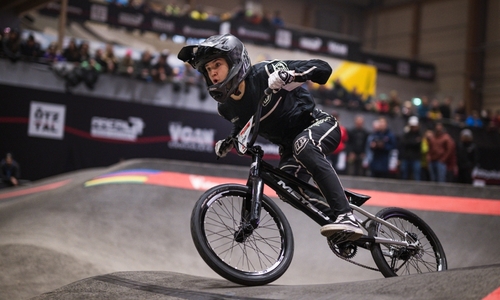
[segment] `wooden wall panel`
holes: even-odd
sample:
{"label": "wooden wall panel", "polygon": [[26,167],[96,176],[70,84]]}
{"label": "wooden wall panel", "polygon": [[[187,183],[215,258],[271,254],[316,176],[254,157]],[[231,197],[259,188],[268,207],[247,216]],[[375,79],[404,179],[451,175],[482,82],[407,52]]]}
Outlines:
{"label": "wooden wall panel", "polygon": [[430,62],[435,64],[437,69],[436,96],[440,98],[450,95],[453,96],[455,105],[463,99],[463,87],[465,68],[466,34],[467,14],[467,0],[450,0],[446,1],[432,1],[424,2],[422,7],[420,40],[419,51],[419,56],[421,60]]}
{"label": "wooden wall panel", "polygon": [[465,34],[466,28],[465,26],[458,26],[456,27],[447,27],[435,30],[436,31],[426,31],[421,33],[420,44],[420,55],[422,59],[433,59],[434,57],[439,58],[439,56],[446,55],[451,52],[465,52],[465,48],[466,38]]}
{"label": "wooden wall panel", "polygon": [[391,55],[404,58],[410,58],[411,37],[412,11],[410,7],[404,7],[394,10],[382,11],[376,15],[370,14],[366,20],[364,34],[363,47],[365,50],[372,51],[387,55]]}
{"label": "wooden wall panel", "polygon": [[489,0],[488,4],[486,37],[485,54],[485,76],[483,86],[483,102],[484,106],[494,111],[500,110],[500,1],[496,0]]}
{"label": "wooden wall panel", "polygon": [[411,7],[403,7],[396,10],[389,10],[381,13],[377,19],[378,35],[381,39],[387,36],[402,34],[409,34],[411,31],[411,27],[412,11]]}
{"label": "wooden wall panel", "polygon": [[382,40],[378,46],[376,51],[379,53],[390,56],[398,57],[407,59],[410,58],[410,46],[411,48],[410,39],[408,36],[395,36],[388,38]]}
{"label": "wooden wall panel", "polygon": [[424,32],[429,29],[433,30],[445,26],[460,26],[467,23],[467,0],[443,0],[439,1],[424,1],[422,9],[422,20],[421,27]]}

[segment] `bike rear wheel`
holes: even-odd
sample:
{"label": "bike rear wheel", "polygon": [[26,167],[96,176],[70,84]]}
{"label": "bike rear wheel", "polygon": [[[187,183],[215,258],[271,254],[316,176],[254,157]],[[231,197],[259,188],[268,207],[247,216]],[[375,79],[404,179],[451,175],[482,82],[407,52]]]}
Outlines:
{"label": "bike rear wheel", "polygon": [[200,255],[209,266],[217,273],[228,280],[239,284],[252,286],[257,285],[264,285],[276,280],[283,275],[289,266],[293,256],[294,246],[292,230],[285,216],[277,205],[263,194],[261,216],[259,226],[244,237],[242,241],[237,241],[236,236],[242,220],[242,209],[247,201],[251,199],[251,191],[247,186],[232,184],[226,184],[212,188],[203,194],[194,207],[191,218],[191,232],[194,243]]}
{"label": "bike rear wheel", "polygon": [[368,232],[373,236],[391,239],[398,241],[409,241],[413,238],[418,240],[417,246],[413,248],[391,244],[373,244],[371,248],[372,256],[381,273],[386,277],[400,276],[430,272],[443,271],[447,269],[447,262],[443,247],[433,230],[423,220],[413,213],[407,210],[395,207],[391,207],[379,211],[376,216],[394,225],[406,233],[402,236],[394,230],[380,223],[372,222]]}

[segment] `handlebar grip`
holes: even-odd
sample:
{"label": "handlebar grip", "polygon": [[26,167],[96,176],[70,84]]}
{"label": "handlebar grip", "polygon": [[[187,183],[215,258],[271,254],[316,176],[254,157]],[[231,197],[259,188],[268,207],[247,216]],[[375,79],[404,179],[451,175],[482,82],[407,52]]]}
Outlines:
{"label": "handlebar grip", "polygon": [[272,89],[268,87],[269,88],[266,88],[264,92],[267,96],[272,94],[273,92],[273,90]]}

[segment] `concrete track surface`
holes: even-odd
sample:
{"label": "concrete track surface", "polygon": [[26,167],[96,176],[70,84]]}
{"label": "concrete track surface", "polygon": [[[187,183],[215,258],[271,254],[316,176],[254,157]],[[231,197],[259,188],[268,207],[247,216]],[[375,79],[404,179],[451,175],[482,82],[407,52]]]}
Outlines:
{"label": "concrete track surface", "polygon": [[[279,280],[266,286],[256,287],[243,287],[222,279],[206,265],[196,251],[191,239],[189,223],[192,207],[204,190],[203,185],[197,190],[175,188],[158,185],[132,183],[106,184],[86,187],[84,183],[99,176],[122,170],[156,170],[210,176],[245,178],[248,169],[223,165],[210,165],[153,159],[124,161],[111,167],[78,171],[38,181],[27,187],[0,190],[0,299],[283,299],[500,299],[500,235],[498,234],[500,219],[497,215],[479,215],[432,211],[414,211],[432,227],[442,243],[448,259],[448,271],[384,279],[380,273],[359,267],[336,257],[320,234],[318,225],[288,205],[277,200],[291,224],[295,240],[295,255],[290,268]],[[371,256],[367,251],[359,251],[356,260],[361,263],[374,266]],[[365,204],[366,209],[374,213],[382,208]]]}

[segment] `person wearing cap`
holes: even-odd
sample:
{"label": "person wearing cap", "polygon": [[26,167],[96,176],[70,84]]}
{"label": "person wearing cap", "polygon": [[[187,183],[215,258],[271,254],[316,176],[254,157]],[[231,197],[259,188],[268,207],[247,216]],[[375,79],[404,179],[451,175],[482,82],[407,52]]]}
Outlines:
{"label": "person wearing cap", "polygon": [[412,175],[412,179],[417,181],[421,180],[420,172],[421,168],[421,150],[422,136],[419,125],[419,121],[417,116],[411,116],[408,121],[408,126],[400,141],[400,147],[399,151],[401,178],[406,180],[411,179],[410,174]]}
{"label": "person wearing cap", "polygon": [[9,187],[16,186],[19,184],[20,172],[20,168],[18,163],[13,159],[12,154],[8,153],[7,153],[5,158],[0,162],[0,169],[2,182]]}
{"label": "person wearing cap", "polygon": [[459,183],[472,184],[473,181],[472,176],[472,172],[475,167],[479,165],[479,154],[478,149],[476,145],[473,141],[473,135],[471,129],[463,129],[460,134],[460,140],[457,146],[457,157],[458,173],[457,180]]}

